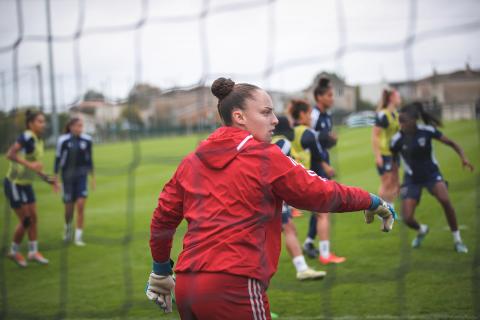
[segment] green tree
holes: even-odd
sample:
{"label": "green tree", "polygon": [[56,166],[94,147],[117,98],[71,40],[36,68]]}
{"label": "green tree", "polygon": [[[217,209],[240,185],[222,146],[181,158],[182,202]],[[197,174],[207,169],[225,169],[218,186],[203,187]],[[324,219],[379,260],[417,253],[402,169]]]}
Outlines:
{"label": "green tree", "polygon": [[141,109],[145,109],[149,108],[152,102],[159,96],[160,96],[161,92],[160,88],[147,84],[138,84],[133,87],[129,93],[128,98],[128,103],[136,106]]}
{"label": "green tree", "polygon": [[5,151],[15,140],[19,134],[25,130],[25,115],[27,110],[38,110],[39,108],[32,106],[23,106],[13,109],[8,112],[4,112],[0,111],[0,151]]}
{"label": "green tree", "polygon": [[6,151],[10,144],[14,141],[16,132],[18,131],[15,124],[15,116],[14,111],[6,112],[0,111],[0,150],[2,153]]}
{"label": "green tree", "polygon": [[121,114],[121,118],[124,122],[128,123],[130,129],[137,130],[138,130],[144,127],[144,124],[142,119],[140,115],[140,111],[139,108],[134,105],[126,105],[122,110]]}
{"label": "green tree", "polygon": [[103,93],[97,91],[92,89],[90,89],[84,94],[83,99],[85,101],[105,101],[105,97],[104,97]]}

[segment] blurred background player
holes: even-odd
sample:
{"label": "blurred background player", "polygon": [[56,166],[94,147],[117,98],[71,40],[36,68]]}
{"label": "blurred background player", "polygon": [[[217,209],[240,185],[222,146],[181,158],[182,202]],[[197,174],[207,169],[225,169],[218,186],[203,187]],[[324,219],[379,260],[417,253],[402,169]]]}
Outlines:
{"label": "blurred background player", "polygon": [[[332,178],[335,174],[334,170],[330,165],[330,156],[328,150],[337,144],[337,136],[332,130],[333,124],[329,109],[333,106],[334,100],[333,89],[328,78],[321,78],[314,90],[314,97],[316,104],[311,113],[310,127],[318,133],[318,140],[323,150],[324,156],[325,164],[321,164],[316,161],[312,161],[312,170],[322,177],[328,179]],[[343,257],[337,256],[330,250],[330,218],[328,213],[319,213],[311,215],[307,237],[303,245],[303,249],[306,255],[312,258],[317,257],[320,251],[319,261],[323,264],[336,263],[341,263],[347,260]],[[319,234],[319,252],[315,247],[314,243],[317,233]]]}
{"label": "blurred background player", "polygon": [[26,121],[26,130],[21,134],[13,145],[8,149],[6,157],[10,160],[9,168],[4,183],[4,191],[12,209],[13,209],[19,218],[19,222],[15,229],[11,246],[8,256],[21,267],[26,267],[27,263],[20,251],[20,245],[26,230],[29,238],[28,249],[28,259],[43,264],[48,264],[49,261],[38,251],[38,232],[37,228],[38,222],[35,193],[32,184],[36,173],[40,176],[43,180],[56,186],[56,181],[47,176],[43,171],[43,164],[41,163],[44,153],[44,144],[41,138],[45,128],[46,124],[45,116],[39,111],[27,110],[25,115]]}
{"label": "blurred background player", "polygon": [[92,141],[91,137],[83,133],[83,121],[76,117],[69,120],[66,126],[64,135],[60,136],[57,145],[56,155],[54,169],[56,175],[61,171],[63,194],[63,199],[65,206],[65,221],[64,240],[69,242],[72,238],[73,228],[73,219],[75,208],[77,208],[77,217],[74,243],[79,246],[84,246],[83,238],[84,216],[85,205],[88,194],[87,183],[89,173],[91,176],[91,183],[92,189],[95,189],[95,179],[93,167],[92,145]]}
{"label": "blurred background player", "polygon": [[397,109],[401,103],[401,99],[398,91],[392,90],[384,89],[382,93],[382,98],[378,108],[375,120],[375,124],[372,130],[372,144],[377,170],[380,176],[381,183],[378,191],[380,196],[392,205],[398,195],[399,187],[399,176],[398,172],[399,166],[399,160],[398,156],[394,158],[390,150],[390,144],[391,138],[399,131],[398,113]]}
{"label": "blurred background player", "polygon": [[[418,232],[411,246],[418,249],[429,230],[428,226],[424,224],[419,224],[414,217],[415,209],[420,201],[422,189],[426,187],[442,206],[454,239],[454,247],[457,252],[468,253],[467,246],[463,243],[458,229],[455,211],[449,198],[447,185],[440,171],[433,152],[432,139],[435,139],[453,148],[460,157],[463,166],[473,172],[473,167],[459,145],[442,134],[435,126],[442,125],[440,121],[429,113],[425,112],[421,103],[412,103],[402,108],[399,114],[400,130],[391,140],[391,149],[394,154],[400,154],[404,165],[404,178],[400,193],[402,201],[402,214],[405,224]],[[421,119],[426,125],[416,123]]]}
{"label": "blurred background player", "polygon": [[[306,262],[305,258],[302,254],[302,250],[298,240],[296,228],[292,218],[292,211],[289,205],[284,202],[282,206],[282,227],[285,238],[285,244],[288,252],[291,257],[297,273],[296,276],[298,280],[318,279],[323,278],[327,273],[323,271],[317,271],[310,268]],[[294,132],[291,126],[288,118],[284,116],[280,116],[272,138],[272,142],[279,146],[283,154],[290,156],[291,143],[294,139]]]}

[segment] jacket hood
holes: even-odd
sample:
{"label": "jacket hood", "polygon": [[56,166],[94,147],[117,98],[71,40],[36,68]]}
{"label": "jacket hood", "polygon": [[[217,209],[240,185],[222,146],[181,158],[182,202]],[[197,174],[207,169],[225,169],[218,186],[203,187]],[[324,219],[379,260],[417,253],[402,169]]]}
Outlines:
{"label": "jacket hood", "polygon": [[222,126],[216,130],[204,141],[200,145],[195,152],[199,159],[208,167],[214,169],[222,169],[228,165],[241,151],[244,147],[253,137],[249,132],[239,128]]}

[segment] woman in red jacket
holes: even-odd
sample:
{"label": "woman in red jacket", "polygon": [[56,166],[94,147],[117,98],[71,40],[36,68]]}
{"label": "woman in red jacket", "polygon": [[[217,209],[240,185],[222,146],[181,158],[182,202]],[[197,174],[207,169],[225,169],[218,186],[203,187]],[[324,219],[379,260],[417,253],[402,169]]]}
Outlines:
{"label": "woman in red jacket", "polygon": [[[170,291],[175,288],[176,302],[182,319],[257,319],[270,319],[270,313],[266,290],[272,277],[277,269],[281,246],[281,209],[283,200],[294,207],[319,212],[339,212],[365,210],[367,223],[372,222],[374,213],[383,217],[384,231],[390,230],[393,222],[394,212],[383,200],[359,188],[344,186],[336,182],[323,179],[283,154],[277,146],[270,143],[274,129],[278,121],[273,112],[273,104],[269,95],[263,90],[251,84],[236,84],[229,79],[219,78],[212,84],[212,93],[219,99],[218,110],[224,125],[211,134],[195,151],[183,159],[171,180],[165,185],[152,218],[150,243],[153,265],[146,291],[147,296],[161,306],[165,312],[172,312]],[[178,258],[176,269],[176,286],[172,276],[172,263],[170,256],[173,236],[178,225],[184,219],[188,220],[188,228],[183,240],[183,249]]]}

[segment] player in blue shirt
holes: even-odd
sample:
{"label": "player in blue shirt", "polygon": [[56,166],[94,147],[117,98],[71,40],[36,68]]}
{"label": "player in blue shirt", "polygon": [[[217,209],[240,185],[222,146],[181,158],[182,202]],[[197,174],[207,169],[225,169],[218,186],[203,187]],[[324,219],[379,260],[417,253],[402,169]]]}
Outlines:
{"label": "player in blue shirt", "polygon": [[326,78],[321,78],[317,86],[314,91],[314,97],[316,104],[312,110],[311,115],[311,128],[319,133],[319,140],[323,148],[327,150],[335,146],[337,142],[337,137],[333,130],[333,124],[331,114],[329,110],[333,107],[334,100],[333,89],[330,83],[330,80]]}
{"label": "player in blue shirt", "polygon": [[95,189],[95,178],[93,169],[92,146],[92,141],[91,137],[83,133],[83,121],[79,118],[73,118],[66,124],[65,134],[59,137],[56,153],[54,174],[61,172],[63,191],[63,199],[65,206],[65,226],[64,241],[70,241],[72,237],[72,224],[75,207],[77,207],[77,220],[74,243],[79,246],[84,246],[85,244],[82,239],[84,222],[84,209],[86,200],[88,193],[87,186],[88,174],[91,174],[91,179],[92,189]]}
{"label": "player in blue shirt", "polygon": [[[282,208],[282,227],[285,238],[285,245],[295,267],[297,272],[296,276],[298,280],[320,279],[326,275],[326,272],[313,270],[309,267],[304,258],[300,244],[297,237],[297,231],[292,219],[292,211],[289,205],[284,202]],[[294,131],[287,117],[283,116],[279,116],[277,125],[275,128],[274,135],[272,138],[272,143],[275,143],[281,149],[283,154],[290,156],[291,154],[291,143],[294,139]]]}
{"label": "player in blue shirt", "polygon": [[[400,194],[402,201],[402,215],[405,223],[411,228],[417,231],[417,235],[411,246],[418,249],[429,230],[427,225],[418,223],[414,217],[415,209],[420,201],[422,189],[426,188],[439,202],[443,208],[453,236],[455,251],[463,253],[468,252],[466,245],[462,242],[458,228],[455,211],[449,198],[447,185],[440,171],[433,152],[432,139],[435,139],[453,148],[460,157],[463,166],[473,172],[473,167],[459,145],[445,136],[436,127],[442,123],[424,110],[421,103],[412,103],[402,108],[399,113],[400,131],[392,137],[391,150],[393,154],[400,154],[404,165],[404,180],[400,190]],[[416,123],[421,118],[426,125]]]}
{"label": "player in blue shirt", "polygon": [[[333,123],[331,115],[329,111],[333,106],[334,100],[333,89],[328,78],[321,78],[313,93],[316,104],[312,110],[310,127],[317,132],[319,141],[324,153],[328,171],[324,170],[318,163],[312,165],[312,169],[320,176],[329,179],[333,177],[335,173],[333,168],[330,165],[330,156],[328,150],[336,145],[337,141],[337,137],[333,130]],[[309,229],[307,237],[303,245],[304,253],[310,257],[316,257],[318,252],[314,245],[314,241],[318,232],[320,240],[319,245],[320,256],[319,260],[322,264],[337,263],[341,263],[347,260],[343,257],[337,256],[330,250],[329,232],[330,234],[330,215],[327,213],[319,213],[310,216]]]}

